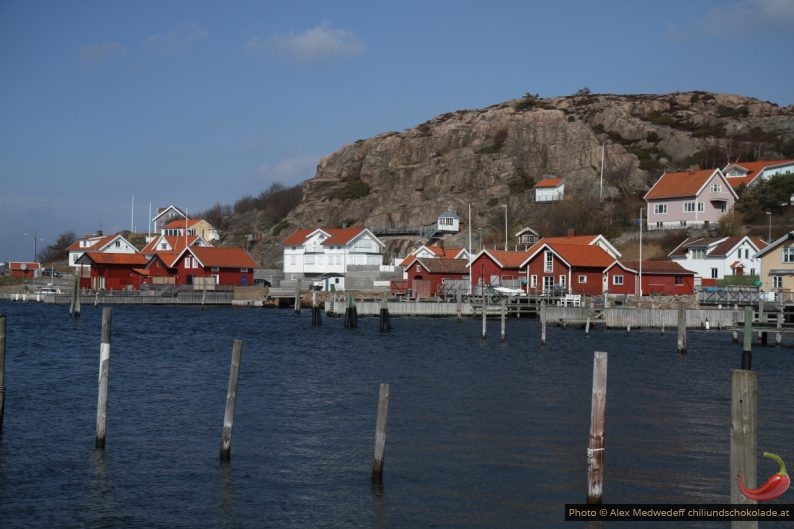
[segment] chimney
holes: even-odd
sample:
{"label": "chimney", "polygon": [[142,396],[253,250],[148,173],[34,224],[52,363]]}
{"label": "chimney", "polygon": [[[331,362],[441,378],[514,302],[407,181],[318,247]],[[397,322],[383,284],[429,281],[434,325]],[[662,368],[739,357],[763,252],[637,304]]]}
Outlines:
{"label": "chimney", "polygon": [[567,231],[566,238],[573,238],[575,234],[575,230],[572,228],[568,228]]}

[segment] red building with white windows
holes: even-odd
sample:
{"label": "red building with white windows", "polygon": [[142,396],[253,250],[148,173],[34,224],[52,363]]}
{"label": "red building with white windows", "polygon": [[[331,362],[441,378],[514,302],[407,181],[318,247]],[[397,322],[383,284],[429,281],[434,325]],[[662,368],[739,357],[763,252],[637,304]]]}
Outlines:
{"label": "red building with white windows", "polygon": [[193,247],[184,248],[169,265],[169,269],[174,276],[176,285],[186,285],[209,286],[215,285],[236,286],[252,286],[254,271],[256,263],[244,249],[240,248],[214,247]]}
{"label": "red building with white windows", "polygon": [[615,261],[605,270],[606,282],[606,290],[611,294],[640,295],[640,291],[638,287],[640,272],[642,276],[642,295],[690,295],[694,293],[694,282],[695,272],[685,269],[678,263],[671,261],[642,261],[641,271],[638,261]]}
{"label": "red building with white windows", "polygon": [[531,255],[521,264],[526,273],[528,293],[533,294],[557,293],[587,295],[601,295],[603,288],[603,272],[615,259],[600,246],[587,244],[544,243],[542,240],[531,249]]}
{"label": "red building with white windows", "polygon": [[101,290],[139,290],[143,279],[146,275],[145,267],[147,263],[146,257],[138,253],[106,253],[98,252],[86,252],[78,258],[76,264],[89,266],[89,274],[82,273],[80,279],[80,287]]}
{"label": "red building with white windows", "polygon": [[414,299],[423,299],[439,294],[445,280],[459,280],[466,279],[468,275],[468,262],[464,259],[451,259],[421,258],[413,261],[406,271],[408,284]]}

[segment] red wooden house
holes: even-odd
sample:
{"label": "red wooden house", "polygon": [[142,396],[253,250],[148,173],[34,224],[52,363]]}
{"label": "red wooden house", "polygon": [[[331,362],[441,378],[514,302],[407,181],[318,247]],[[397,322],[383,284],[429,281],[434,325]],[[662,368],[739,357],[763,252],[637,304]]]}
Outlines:
{"label": "red wooden house", "polygon": [[406,270],[408,285],[415,299],[421,299],[433,296],[440,292],[442,284],[445,280],[460,280],[468,277],[468,261],[464,259],[419,258],[414,260]]}
{"label": "red wooden house", "polygon": [[93,252],[86,252],[78,258],[76,264],[89,266],[90,271],[88,275],[81,274],[80,283],[81,288],[92,288],[98,290],[140,290],[142,279],[147,273],[145,269],[147,262],[146,258],[138,253],[108,253],[95,251]]}
{"label": "red wooden house", "polygon": [[216,285],[229,286],[246,286],[253,285],[253,276],[256,263],[244,249],[240,248],[216,247],[187,247],[177,254],[176,258],[170,263],[169,267],[175,278],[175,285],[194,285],[200,287],[208,287]]}
{"label": "red wooden house", "polygon": [[528,252],[495,250],[484,249],[472,259],[471,280],[473,286],[480,285],[504,285],[512,283],[520,284],[523,275],[521,271],[521,263],[529,256]]}
{"label": "red wooden house", "polygon": [[642,261],[642,270],[638,261],[615,261],[605,271],[606,280],[605,289],[611,294],[640,295],[639,282],[640,272],[642,276],[642,295],[690,295],[694,293],[694,282],[695,272],[683,268],[679,263],[671,261]]}
{"label": "red wooden house", "polygon": [[37,262],[9,262],[9,272],[10,276],[15,278],[32,279],[38,277],[41,272],[41,264]]}
{"label": "red wooden house", "polygon": [[542,240],[531,248],[528,256],[520,265],[525,272],[527,281],[527,292],[531,294],[561,294],[598,295],[602,293],[603,275],[605,270],[615,259],[600,246],[591,244],[565,244],[561,242],[546,242]]}

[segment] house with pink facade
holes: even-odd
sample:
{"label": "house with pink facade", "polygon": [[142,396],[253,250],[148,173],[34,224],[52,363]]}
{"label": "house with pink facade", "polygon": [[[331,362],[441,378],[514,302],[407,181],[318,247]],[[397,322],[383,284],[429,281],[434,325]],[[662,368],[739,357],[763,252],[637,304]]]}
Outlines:
{"label": "house with pink facade", "polygon": [[700,170],[664,173],[644,196],[647,206],[646,225],[648,230],[706,228],[717,223],[733,206],[738,197],[733,188],[719,169]]}

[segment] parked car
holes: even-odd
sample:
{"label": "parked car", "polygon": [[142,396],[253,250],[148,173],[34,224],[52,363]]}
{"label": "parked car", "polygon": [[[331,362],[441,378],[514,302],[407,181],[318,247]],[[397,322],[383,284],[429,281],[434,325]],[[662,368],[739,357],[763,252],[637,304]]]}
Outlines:
{"label": "parked car", "polygon": [[49,295],[61,294],[61,290],[59,288],[55,287],[42,287],[39,291],[40,294],[51,294]]}
{"label": "parked car", "polygon": [[42,271],[42,276],[58,277],[62,277],[61,273],[51,268],[43,268]]}

